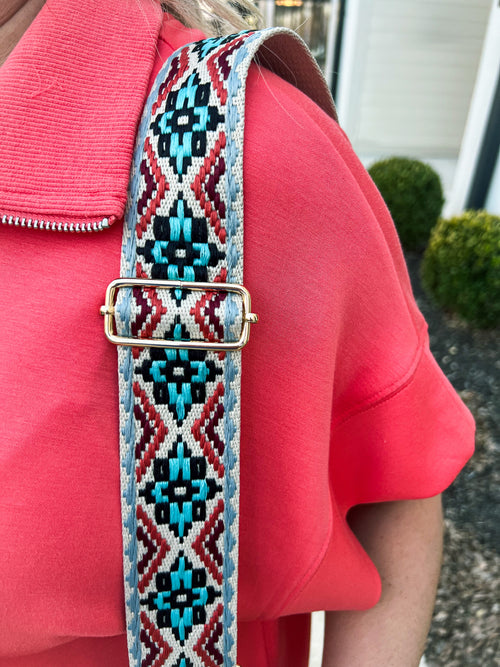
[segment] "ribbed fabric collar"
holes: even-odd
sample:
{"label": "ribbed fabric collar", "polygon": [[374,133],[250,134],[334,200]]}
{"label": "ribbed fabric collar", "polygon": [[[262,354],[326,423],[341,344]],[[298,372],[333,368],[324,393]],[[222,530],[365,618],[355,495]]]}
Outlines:
{"label": "ribbed fabric collar", "polygon": [[123,217],[136,128],[142,111],[150,74],[153,67],[162,20],[161,8],[151,0],[48,0],[41,11],[0,70],[0,218],[21,221],[35,220],[51,222],[50,228],[99,227],[102,220],[107,219],[110,224]]}

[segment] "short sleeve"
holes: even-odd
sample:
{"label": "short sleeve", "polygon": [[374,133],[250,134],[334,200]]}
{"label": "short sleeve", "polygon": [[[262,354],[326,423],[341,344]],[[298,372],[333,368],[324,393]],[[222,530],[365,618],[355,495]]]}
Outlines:
{"label": "short sleeve", "polygon": [[429,349],[427,326],[415,302],[399,240],[389,213],[379,193],[343,135],[339,134],[336,144],[345,166],[356,181],[356,190],[352,194],[353,205],[363,210],[363,228],[368,236],[364,246],[365,260],[352,269],[358,274],[358,280],[352,279],[352,287],[344,286],[348,295],[342,315],[346,323],[338,341],[336,375],[332,405],[331,440],[332,488],[339,504],[346,509],[360,503],[427,497],[440,493],[451,483],[473,451],[474,425],[472,417],[435,361]]}
{"label": "short sleeve", "polygon": [[437,494],[449,484],[472,453],[474,422],[429,353],[426,323],[416,306],[397,235],[384,203],[339,126],[297,90],[266,71],[254,68],[248,79],[245,137],[245,283],[252,293],[252,307],[261,317],[243,354],[240,544],[240,594],[242,619],[268,618],[315,609],[363,608],[375,604],[381,587],[376,570],[348,527],[345,515],[355,504],[426,497]]}

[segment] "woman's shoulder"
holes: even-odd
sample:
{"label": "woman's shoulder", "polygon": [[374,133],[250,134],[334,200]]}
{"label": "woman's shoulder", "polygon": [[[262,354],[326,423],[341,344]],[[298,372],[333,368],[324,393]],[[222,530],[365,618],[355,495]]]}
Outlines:
{"label": "woman's shoulder", "polygon": [[[381,288],[381,275],[391,284],[383,286],[387,294],[397,290],[402,297],[402,307],[408,311],[407,303],[412,304],[411,291],[397,236],[387,208],[339,124],[310,97],[293,84],[297,58],[292,57],[281,69],[290,69],[285,80],[265,67],[255,63],[250,67],[246,82],[244,141],[245,236],[249,253],[256,247],[280,247],[283,253],[298,253],[303,257],[315,258],[327,266],[330,280],[334,275],[338,294],[353,293],[362,282],[360,276],[380,277],[375,283]],[[175,19],[167,16],[160,35],[158,60],[167,57],[178,47],[203,36],[185,28]],[[421,329],[421,319],[410,305],[415,327]],[[311,63],[311,78],[319,76]],[[359,303],[360,299],[350,299],[351,304]],[[299,66],[305,68],[302,59]]]}

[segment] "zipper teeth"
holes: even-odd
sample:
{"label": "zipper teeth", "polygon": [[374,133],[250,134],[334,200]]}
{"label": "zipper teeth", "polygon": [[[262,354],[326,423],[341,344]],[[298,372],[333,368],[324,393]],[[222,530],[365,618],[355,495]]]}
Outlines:
{"label": "zipper teeth", "polygon": [[40,220],[16,216],[2,215],[2,224],[18,227],[22,227],[62,232],[71,232],[75,233],[88,232],[99,232],[111,226],[108,218],[104,218],[98,222],[78,223],[72,223],[52,222],[45,220]]}

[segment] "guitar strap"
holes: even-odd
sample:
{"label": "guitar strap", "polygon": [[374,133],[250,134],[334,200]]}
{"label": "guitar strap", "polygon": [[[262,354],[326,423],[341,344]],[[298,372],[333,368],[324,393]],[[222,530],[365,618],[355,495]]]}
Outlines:
{"label": "guitar strap", "polygon": [[[241,348],[248,340],[250,325],[258,319],[251,311],[250,296],[243,286],[243,146],[246,74],[258,51],[260,62],[277,70],[283,62],[283,43],[288,44],[284,72],[334,116],[333,103],[309,55],[304,66],[304,45],[289,31],[277,29],[209,39],[185,46],[173,54],[161,71],[148,98],[138,134],[133,161],[122,249],[121,277],[109,285],[104,308],[106,334],[118,347],[120,404],[120,439],[124,574],[129,663],[131,667],[234,667],[236,663],[236,635],[238,540]],[[295,59],[303,63],[299,68],[288,64]]]}

